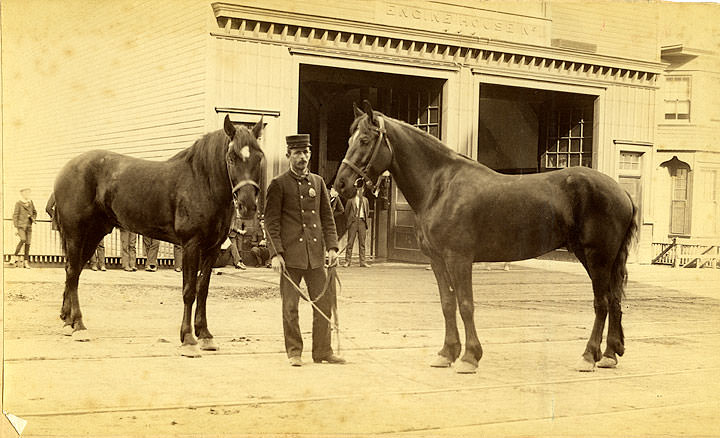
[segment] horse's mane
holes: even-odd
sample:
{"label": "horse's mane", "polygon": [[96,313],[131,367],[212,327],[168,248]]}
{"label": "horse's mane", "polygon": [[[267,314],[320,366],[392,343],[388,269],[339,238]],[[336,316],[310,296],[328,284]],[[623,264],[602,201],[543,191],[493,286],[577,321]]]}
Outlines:
{"label": "horse's mane", "polygon": [[[416,143],[420,142],[420,146],[425,146],[437,152],[449,157],[454,157],[461,154],[458,153],[449,148],[438,139],[432,135],[408,123],[385,115],[378,111],[373,111],[375,116],[380,116],[386,120],[388,120],[402,128],[401,133],[407,137],[413,134],[412,143]],[[367,120],[367,117],[358,117],[353,122],[350,129],[350,134],[352,135],[362,120]]]}
{"label": "horse's mane", "polygon": [[[193,169],[207,169],[209,170],[218,168],[225,173],[225,156],[230,140],[222,128],[206,134],[194,142],[192,146],[179,152],[170,158],[169,161],[185,160]],[[236,126],[236,136],[240,141],[234,141],[233,150],[238,156],[243,145],[248,145],[255,150],[262,152],[253,134],[245,126]]]}

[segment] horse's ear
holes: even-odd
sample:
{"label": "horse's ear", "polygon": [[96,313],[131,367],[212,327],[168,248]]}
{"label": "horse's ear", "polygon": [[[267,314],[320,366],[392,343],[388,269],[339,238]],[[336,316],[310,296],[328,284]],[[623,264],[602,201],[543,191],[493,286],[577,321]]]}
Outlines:
{"label": "horse's ear", "polygon": [[353,102],[353,107],[355,119],[365,114],[356,104],[357,103]]}
{"label": "horse's ear", "polygon": [[255,138],[258,139],[261,137],[263,130],[264,126],[263,119],[264,116],[261,116],[261,119],[256,123],[252,129],[252,133]]}
{"label": "horse's ear", "polygon": [[364,112],[368,115],[369,119],[373,125],[377,125],[377,122],[374,116],[372,107],[370,102],[366,99],[364,99],[363,102],[363,106]]}
{"label": "horse's ear", "polygon": [[224,120],[224,130],[225,132],[231,139],[234,138],[236,130],[234,126],[230,120],[229,115],[226,114],[226,116]]}

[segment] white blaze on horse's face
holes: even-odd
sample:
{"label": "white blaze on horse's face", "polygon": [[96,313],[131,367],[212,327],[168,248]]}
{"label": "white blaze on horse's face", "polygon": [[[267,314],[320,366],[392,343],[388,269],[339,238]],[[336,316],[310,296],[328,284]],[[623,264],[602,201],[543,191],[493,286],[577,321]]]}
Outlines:
{"label": "white blaze on horse's face", "polygon": [[244,161],[246,161],[249,159],[250,155],[250,150],[249,146],[245,145],[240,150],[239,154],[240,158]]}

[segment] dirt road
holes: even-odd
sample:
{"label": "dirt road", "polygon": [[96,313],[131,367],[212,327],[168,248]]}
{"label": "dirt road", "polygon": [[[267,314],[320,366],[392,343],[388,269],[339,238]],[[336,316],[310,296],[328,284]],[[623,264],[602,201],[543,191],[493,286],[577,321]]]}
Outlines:
{"label": "dirt road", "polygon": [[[533,260],[513,264],[510,271],[474,269],[477,330],[485,352],[476,375],[458,375],[451,369],[433,369],[427,365],[442,344],[444,325],[433,274],[420,265],[389,264],[340,270],[343,286],[340,298],[341,354],[350,362],[344,366],[312,364],[309,351],[305,350],[306,367],[288,367],[283,347],[277,276],[267,269],[229,270],[212,278],[208,310],[209,326],[221,348],[192,360],[177,355],[181,314],[180,275],[170,270],[130,273],[119,271],[82,273],[80,295],[85,322],[93,339],[81,344],[61,335],[59,315],[64,272],[60,269],[5,269],[4,334],[4,409],[29,421],[23,436],[249,436],[282,434],[319,436],[399,435],[424,436],[720,436],[720,378],[720,272],[709,270],[681,270],[652,266],[631,266],[624,312],[626,351],[617,368],[581,374],[572,370],[590,334],[593,318],[591,283],[579,264]],[[307,347],[310,343],[310,306],[303,304],[300,317]]]}

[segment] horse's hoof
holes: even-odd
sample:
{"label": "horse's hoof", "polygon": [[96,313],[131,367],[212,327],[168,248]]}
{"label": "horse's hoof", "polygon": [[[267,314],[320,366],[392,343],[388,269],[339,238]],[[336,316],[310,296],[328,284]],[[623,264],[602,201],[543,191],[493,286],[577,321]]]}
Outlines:
{"label": "horse's hoof", "polygon": [[197,341],[199,341],[200,348],[201,350],[210,351],[215,351],[220,350],[218,346],[215,342],[213,338],[201,338]]}
{"label": "horse's hoof", "polygon": [[617,364],[617,360],[613,358],[604,356],[601,359],[596,365],[600,368],[616,368]]}
{"label": "horse's hoof", "polygon": [[433,361],[430,364],[431,367],[442,368],[446,368],[451,366],[452,362],[451,360],[446,357],[441,355],[437,355]]}
{"label": "horse's hoof", "polygon": [[587,360],[583,357],[577,362],[575,369],[580,372],[593,372],[595,369],[595,363]]}
{"label": "horse's hoof", "polygon": [[474,364],[461,360],[456,364],[455,370],[457,374],[472,374],[476,373],[478,366],[477,364]]}
{"label": "horse's hoof", "polygon": [[70,324],[67,324],[63,326],[62,333],[65,336],[72,336],[74,331],[74,330]]}
{"label": "horse's hoof", "polygon": [[72,337],[74,341],[82,342],[86,342],[90,341],[90,337],[88,333],[88,330],[84,329],[80,330],[77,330],[72,333]]}
{"label": "horse's hoof", "polygon": [[194,358],[201,357],[201,354],[197,344],[182,344],[179,348],[180,355],[185,357]]}

